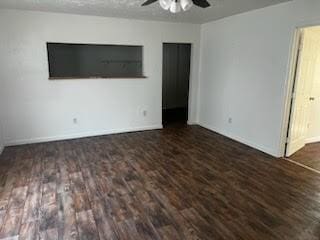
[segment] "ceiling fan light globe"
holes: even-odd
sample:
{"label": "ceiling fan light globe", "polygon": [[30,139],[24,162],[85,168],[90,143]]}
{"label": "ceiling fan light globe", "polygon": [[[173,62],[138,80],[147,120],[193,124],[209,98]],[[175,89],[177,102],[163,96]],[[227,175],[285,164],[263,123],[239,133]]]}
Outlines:
{"label": "ceiling fan light globe", "polygon": [[171,6],[172,2],[172,0],[159,0],[160,6],[165,10],[169,10]]}
{"label": "ceiling fan light globe", "polygon": [[193,5],[193,2],[190,0],[181,0],[181,6],[184,11],[188,11]]}
{"label": "ceiling fan light globe", "polygon": [[172,1],[170,8],[170,12],[175,13],[177,13],[181,11],[181,6],[179,2],[177,1]]}

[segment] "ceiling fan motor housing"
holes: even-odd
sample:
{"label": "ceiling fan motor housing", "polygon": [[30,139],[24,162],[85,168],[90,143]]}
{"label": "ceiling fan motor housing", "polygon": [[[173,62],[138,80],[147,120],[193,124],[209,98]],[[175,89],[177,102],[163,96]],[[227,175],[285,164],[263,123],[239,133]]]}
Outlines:
{"label": "ceiling fan motor housing", "polygon": [[143,6],[149,5],[157,1],[159,1],[161,7],[165,10],[170,10],[170,12],[175,13],[177,13],[181,11],[181,8],[183,11],[187,11],[194,5],[203,8],[209,7],[210,5],[207,0],[148,0],[141,5]]}

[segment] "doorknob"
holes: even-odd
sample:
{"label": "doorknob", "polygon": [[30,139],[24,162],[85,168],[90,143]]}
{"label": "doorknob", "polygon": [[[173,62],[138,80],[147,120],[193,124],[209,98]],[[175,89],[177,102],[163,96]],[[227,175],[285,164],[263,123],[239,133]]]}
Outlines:
{"label": "doorknob", "polygon": [[315,97],[310,97],[309,99],[310,101],[314,101],[315,99]]}

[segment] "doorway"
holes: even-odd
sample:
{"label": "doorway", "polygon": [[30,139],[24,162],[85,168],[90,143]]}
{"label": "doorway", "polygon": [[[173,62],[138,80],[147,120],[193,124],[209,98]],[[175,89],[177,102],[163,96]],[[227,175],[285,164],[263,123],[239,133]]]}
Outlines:
{"label": "doorway", "polygon": [[162,118],[163,126],[165,127],[171,124],[186,124],[188,119],[189,86],[190,72],[191,44],[177,43],[163,43],[163,77],[162,100]]}
{"label": "doorway", "polygon": [[298,39],[295,58],[293,76],[293,80],[290,105],[290,111],[286,143],[285,152],[285,156],[291,160],[306,166],[320,171],[320,27],[309,27],[298,30]]}

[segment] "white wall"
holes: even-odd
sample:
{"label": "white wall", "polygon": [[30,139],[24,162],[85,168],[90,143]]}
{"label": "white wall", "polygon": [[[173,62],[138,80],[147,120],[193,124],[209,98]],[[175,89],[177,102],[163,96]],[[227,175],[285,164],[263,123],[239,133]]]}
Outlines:
{"label": "white wall", "polygon": [[[190,106],[189,122],[196,122],[197,114],[196,109],[197,103],[198,79],[200,32],[200,25],[143,21],[96,17],[24,11],[0,10],[0,64],[1,68],[0,75],[1,82],[0,95],[0,101],[8,103],[3,111],[4,140],[7,145],[102,134],[143,129],[161,128],[162,80],[162,42],[168,42],[193,43],[192,56]],[[136,44],[144,46],[144,72],[148,79],[113,79],[49,81],[46,48],[47,41],[56,42],[114,44]],[[146,117],[142,115],[143,110],[149,111]],[[78,118],[78,124],[73,124],[73,118]]]}
{"label": "white wall", "polygon": [[[291,47],[295,28],[311,24],[320,23],[320,0],[296,0],[295,1],[245,13],[202,25],[201,34],[200,84],[199,103],[200,109],[199,124],[275,156],[281,156],[283,152],[283,144],[282,140],[283,132],[285,105],[287,98],[287,88]],[[232,123],[227,122],[231,116]]]}

